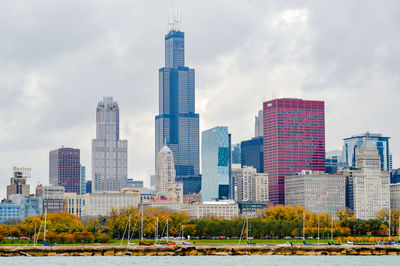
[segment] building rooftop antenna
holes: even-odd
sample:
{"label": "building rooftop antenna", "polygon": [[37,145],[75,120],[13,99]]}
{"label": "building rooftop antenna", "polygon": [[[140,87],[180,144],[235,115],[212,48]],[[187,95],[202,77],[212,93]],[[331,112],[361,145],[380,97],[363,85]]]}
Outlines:
{"label": "building rooftop antenna", "polygon": [[168,23],[170,30],[180,31],[181,22],[180,5],[180,1],[178,0],[171,0],[171,11],[169,21]]}

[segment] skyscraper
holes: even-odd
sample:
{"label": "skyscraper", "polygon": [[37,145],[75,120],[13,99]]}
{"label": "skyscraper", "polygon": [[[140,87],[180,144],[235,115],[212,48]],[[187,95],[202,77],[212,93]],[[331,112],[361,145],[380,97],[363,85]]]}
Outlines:
{"label": "skyscraper", "polygon": [[361,147],[366,138],[369,138],[371,142],[375,145],[378,150],[380,156],[381,164],[380,162],[381,169],[390,172],[391,170],[391,165],[390,163],[391,159],[389,147],[389,143],[390,137],[385,137],[380,134],[372,134],[368,132],[367,133],[358,135],[354,135],[351,137],[344,139],[343,158],[348,167],[356,167],[356,149]]}
{"label": "skyscraper", "polygon": [[231,180],[230,157],[230,135],[227,127],[218,126],[202,132],[202,200],[205,201],[220,199],[233,199],[233,181]]}
{"label": "skyscraper", "polygon": [[356,166],[357,170],[354,170],[349,178],[350,180],[350,187],[349,191],[352,202],[350,202],[350,206],[354,211],[355,218],[364,219],[375,219],[379,210],[390,208],[390,177],[388,171],[381,171],[381,161],[378,149],[373,141],[366,137],[361,147],[356,148]]}
{"label": "skyscraper", "polygon": [[62,186],[65,188],[65,192],[69,193],[71,192],[75,193],[80,194],[80,149],[66,148],[63,147],[49,152],[49,180],[51,185],[56,186]]}
{"label": "skyscraper", "polygon": [[184,33],[178,29],[173,27],[165,37],[165,67],[159,68],[159,114],[155,118],[155,152],[156,158],[164,143],[171,149],[174,155],[175,167],[177,176],[199,175],[199,115],[195,113],[195,71],[185,66],[184,45]]}
{"label": "skyscraper", "polygon": [[119,131],[119,110],[118,103],[113,101],[113,97],[103,97],[103,100],[98,103],[96,111],[96,139],[92,139],[92,192],[101,191],[120,191],[121,188],[126,187],[127,181],[127,140],[120,140]]}
{"label": "skyscraper", "polygon": [[277,99],[265,102],[263,108],[264,130],[264,172],[269,174],[269,200],[275,204],[284,204],[284,177],[293,174],[302,170],[313,170],[325,172],[325,136],[324,105],[324,101],[313,101],[297,99]]}
{"label": "skyscraper", "polygon": [[262,137],[263,135],[263,110],[260,110],[257,116],[255,116],[255,137]]}
{"label": "skyscraper", "polygon": [[264,173],[263,143],[263,138],[262,136],[260,137],[256,137],[249,140],[243,141],[241,143],[241,165],[242,167],[246,166],[250,166],[255,167],[258,173]]}

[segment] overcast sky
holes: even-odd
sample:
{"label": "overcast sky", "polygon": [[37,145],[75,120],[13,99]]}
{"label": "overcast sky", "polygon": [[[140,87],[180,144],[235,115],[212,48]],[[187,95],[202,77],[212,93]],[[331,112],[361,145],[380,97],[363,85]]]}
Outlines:
{"label": "overcast sky", "polygon": [[[400,0],[384,1],[348,0],[338,1],[194,0],[182,0],[182,28],[185,33],[186,64],[196,70],[196,110],[200,115],[200,131],[219,125],[228,126],[234,143],[253,137],[254,131],[254,117],[262,105],[262,101],[277,97],[294,97],[306,99],[324,100],[326,105],[326,150],[341,149],[343,138],[368,131],[390,136],[394,167],[400,167],[399,103],[400,95]],[[120,105],[121,139],[128,139],[128,176],[148,182],[149,175],[154,173],[154,117],[158,111],[158,69],[164,65],[164,36],[168,30],[169,0],[136,1],[132,0],[57,0],[1,0],[0,8],[0,197],[4,197],[13,166],[32,167],[31,193],[38,182],[48,184],[48,152],[63,145],[81,149],[81,162],[88,167],[87,176],[91,179],[91,141],[95,136],[95,111],[97,103],[104,96],[112,96]]]}

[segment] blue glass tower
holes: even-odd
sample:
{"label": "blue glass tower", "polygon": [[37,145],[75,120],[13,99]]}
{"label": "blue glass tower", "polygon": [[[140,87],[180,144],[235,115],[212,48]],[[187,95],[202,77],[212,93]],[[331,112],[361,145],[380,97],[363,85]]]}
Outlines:
{"label": "blue glass tower", "polygon": [[261,135],[260,137],[256,137],[249,140],[243,141],[241,143],[241,167],[247,166],[251,166],[255,168],[256,168],[258,173],[263,173],[264,171],[263,144],[263,138]]}
{"label": "blue glass tower", "polygon": [[387,171],[390,173],[391,169],[389,143],[390,137],[386,137],[379,134],[372,134],[368,132],[360,135],[355,135],[351,137],[344,139],[344,160],[348,167],[356,167],[356,149],[362,146],[366,138],[368,138],[375,144],[380,156],[381,162],[381,170]]}
{"label": "blue glass tower", "polygon": [[175,167],[177,176],[199,175],[199,115],[195,113],[195,71],[185,66],[184,43],[184,33],[176,29],[172,29],[165,37],[165,67],[159,69],[159,114],[155,118],[155,154],[156,156],[165,142],[172,151],[174,155]]}
{"label": "blue glass tower", "polygon": [[206,201],[224,199],[234,199],[233,190],[233,181],[231,177],[231,157],[230,153],[231,143],[231,138],[227,127],[222,126],[218,126],[202,132],[202,181],[201,185],[202,193],[202,200]]}

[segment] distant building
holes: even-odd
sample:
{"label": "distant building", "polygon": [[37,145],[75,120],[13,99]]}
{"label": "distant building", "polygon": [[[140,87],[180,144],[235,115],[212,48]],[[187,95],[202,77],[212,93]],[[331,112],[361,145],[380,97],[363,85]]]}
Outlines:
{"label": "distant building", "polygon": [[168,183],[166,192],[165,197],[170,200],[174,200],[178,202],[183,203],[183,183],[179,182],[174,182],[172,183]]}
{"label": "distant building", "polygon": [[18,205],[21,205],[21,214],[20,219],[23,220],[28,217],[30,216],[34,216],[43,214],[43,205],[42,200],[41,198],[25,197],[19,194],[15,194],[10,196],[11,202]]}
{"label": "distant building", "polygon": [[263,132],[264,128],[263,123],[263,110],[259,110],[257,116],[255,116],[255,132],[254,137],[263,137]]}
{"label": "distant building", "polygon": [[86,192],[86,167],[81,165],[80,168],[80,194],[85,194]]}
{"label": "distant building", "polygon": [[125,188],[120,192],[113,191],[107,192],[88,193],[83,195],[78,195],[74,193],[65,193],[65,207],[66,211],[79,217],[84,217],[89,216],[93,217],[110,215],[112,209],[118,210],[129,208],[130,206],[137,207],[140,201],[140,194],[139,189],[135,188]]}
{"label": "distant building", "polygon": [[268,204],[265,202],[238,202],[239,212],[241,214],[248,217],[249,218],[253,218],[257,216],[257,212],[268,207]]}
{"label": "distant building", "polygon": [[380,164],[381,170],[384,170],[390,172],[391,168],[390,161],[391,161],[390,157],[389,143],[390,137],[385,137],[380,134],[372,134],[368,132],[367,133],[353,136],[348,138],[344,138],[344,146],[343,150],[344,158],[345,163],[350,167],[356,167],[356,152],[357,148],[361,147],[364,142],[368,137],[373,144],[374,144],[378,151],[380,158]]}
{"label": "distant building", "polygon": [[346,202],[345,198],[346,192],[346,178],[344,175],[328,174],[322,172],[303,170],[297,175],[289,176],[285,177],[285,204],[290,205],[294,207],[301,206],[310,211],[318,214],[325,213],[330,213],[333,217],[337,218],[337,212],[346,208]]}
{"label": "distant building", "polygon": [[252,202],[268,202],[268,174],[264,173],[257,173],[256,169],[250,166],[242,168],[239,172],[237,176],[237,189],[238,201],[241,202],[247,201]]}
{"label": "distant building", "polygon": [[143,188],[143,181],[141,180],[136,180],[129,178],[127,180],[127,187]]}
{"label": "distant building", "polygon": [[201,198],[201,194],[186,194],[188,195],[183,195],[183,203],[186,204],[201,203],[202,199]]}
{"label": "distant building", "polygon": [[9,220],[22,220],[22,216],[21,212],[22,206],[21,204],[17,204],[13,203],[10,201],[2,201],[0,204],[0,223],[3,223]]}
{"label": "distant building", "polygon": [[30,176],[31,169],[29,168],[21,168],[13,167],[13,176],[10,180],[10,185],[7,186],[7,199],[10,199],[10,196],[15,194],[24,195],[22,196],[28,197],[30,193],[30,187],[28,183],[27,185],[27,180]]}
{"label": "distant building", "polygon": [[219,199],[230,199],[233,195],[233,184],[231,179],[230,156],[230,137],[227,127],[218,126],[202,132],[202,201],[207,201]]}
{"label": "distant building", "polygon": [[[176,212],[180,212],[181,210],[182,205],[181,203],[176,201],[160,200],[155,200],[153,201],[148,201],[143,203],[143,208],[154,208],[167,209]],[[141,208],[141,205],[140,206]]]}
{"label": "distant building", "polygon": [[120,189],[126,187],[127,179],[127,170],[128,166],[127,161],[127,154],[128,140],[120,140],[120,134],[119,107],[117,102],[113,101],[113,97],[103,97],[103,100],[98,103],[96,110],[96,139],[92,140],[92,192],[107,191],[120,191]]}
{"label": "distant building", "polygon": [[349,189],[348,196],[350,200],[349,207],[353,209],[355,218],[364,219],[372,219],[376,218],[377,212],[383,209],[388,209],[390,206],[390,177],[388,171],[381,171],[381,161],[378,150],[372,140],[366,138],[361,147],[357,148],[356,153],[356,168],[348,179],[349,179]]}
{"label": "distant building", "polygon": [[146,188],[140,188],[140,202],[142,203],[146,202],[150,202],[154,200],[155,199],[159,198],[159,195],[153,190]]}
{"label": "distant building", "polygon": [[323,101],[313,101],[297,99],[277,99],[269,101],[263,103],[264,137],[263,141],[264,149],[264,172],[269,174],[269,200],[274,204],[285,204],[284,197],[285,193],[284,186],[284,177],[293,175],[302,170],[307,169],[315,171],[325,171],[325,110]]}
{"label": "distant building", "polygon": [[390,184],[390,203],[391,209],[397,210],[400,209],[400,183],[395,183],[397,184]]}
{"label": "distant building", "polygon": [[176,182],[182,182],[183,184],[183,194],[185,195],[192,194],[196,194],[200,193],[201,189],[201,175],[196,175],[198,176],[186,176],[176,177]]}
{"label": "distant building", "polygon": [[257,171],[259,173],[264,173],[264,168],[263,147],[263,138],[262,136],[260,137],[253,138],[250,140],[242,141],[241,144],[241,165],[242,167],[246,166],[250,166],[254,167]]}
{"label": "distant building", "polygon": [[48,213],[59,212],[63,212],[64,210],[64,196],[65,190],[63,186],[53,186],[49,185],[49,186],[38,185],[36,188],[36,192],[35,194],[37,198],[42,198],[43,206],[43,211],[47,210]]}
{"label": "distant building", "polygon": [[86,193],[92,193],[92,180],[87,180],[86,183]]}
{"label": "distant building", "polygon": [[329,158],[326,158],[326,173],[334,174],[337,173],[339,164],[338,159],[336,156],[333,156]]}
{"label": "distant building", "polygon": [[65,192],[72,193],[80,193],[80,149],[66,148],[63,147],[49,152],[49,180],[51,185],[56,186],[62,186],[65,188]]}
{"label": "distant building", "polygon": [[156,188],[157,192],[161,195],[165,195],[167,191],[167,183],[175,183],[176,172],[175,169],[174,157],[172,152],[170,148],[166,145],[164,145],[157,155],[157,161],[155,177],[156,177]]}
{"label": "distant building", "polygon": [[240,175],[242,171],[241,164],[232,164],[231,167],[231,176],[232,182],[234,185],[234,198],[235,202],[238,202],[238,184],[237,182],[239,177],[239,173]]}
{"label": "distant building", "polygon": [[232,200],[224,200],[220,201],[210,201],[204,202],[200,204],[185,204],[181,205],[181,211],[188,213],[191,218],[198,219],[206,217],[210,217],[212,216],[217,218],[220,217],[229,220],[237,217],[239,213],[238,205]]}
{"label": "distant building", "polygon": [[155,175],[150,175],[150,186],[152,189],[155,188]]}
{"label": "distant building", "polygon": [[390,181],[392,184],[399,183],[400,183],[400,167],[399,169],[395,169],[391,171],[391,174]]}
{"label": "distant building", "polygon": [[237,144],[232,145],[232,150],[231,154],[232,158],[232,164],[240,164],[241,162],[241,144],[239,143]]}

